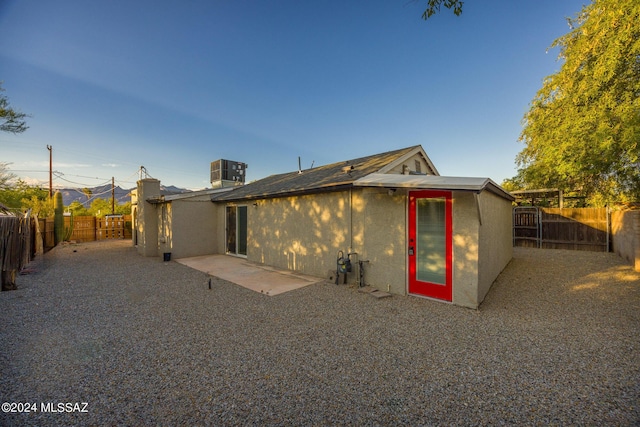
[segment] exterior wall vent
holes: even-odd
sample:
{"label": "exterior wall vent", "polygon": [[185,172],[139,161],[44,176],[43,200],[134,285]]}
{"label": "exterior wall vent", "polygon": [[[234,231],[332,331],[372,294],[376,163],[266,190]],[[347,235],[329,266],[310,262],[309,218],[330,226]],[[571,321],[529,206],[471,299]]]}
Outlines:
{"label": "exterior wall vent", "polygon": [[245,183],[247,164],[240,162],[222,159],[211,162],[211,170],[210,181],[213,188],[217,188],[241,185]]}

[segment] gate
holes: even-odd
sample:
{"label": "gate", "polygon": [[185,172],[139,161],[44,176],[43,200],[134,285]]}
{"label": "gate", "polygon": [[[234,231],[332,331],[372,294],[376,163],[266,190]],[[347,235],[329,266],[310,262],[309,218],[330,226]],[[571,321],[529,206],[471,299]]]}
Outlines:
{"label": "gate", "polygon": [[538,207],[515,207],[513,210],[513,246],[540,248],[540,238],[541,234],[540,227],[540,215]]}
{"label": "gate", "polygon": [[564,249],[609,252],[610,228],[609,213],[607,208],[562,208],[516,207],[513,211],[513,245],[517,246],[553,249]]}
{"label": "gate", "polygon": [[94,216],[76,216],[72,218],[69,216],[65,216],[65,229],[71,230],[71,234],[68,239],[72,241],[84,242],[107,239],[131,239],[131,215],[108,215],[103,218],[97,218]]}
{"label": "gate", "polygon": [[[108,215],[103,218],[97,219],[96,234],[96,240],[111,239],[123,239],[127,238],[126,233],[127,229],[124,215]],[[130,223],[128,224],[129,234],[128,238],[130,238]]]}

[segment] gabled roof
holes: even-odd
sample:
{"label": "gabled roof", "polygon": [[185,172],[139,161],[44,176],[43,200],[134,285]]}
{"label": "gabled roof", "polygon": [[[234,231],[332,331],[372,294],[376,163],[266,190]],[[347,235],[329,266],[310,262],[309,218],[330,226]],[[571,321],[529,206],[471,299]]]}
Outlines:
{"label": "gabled roof", "polygon": [[313,168],[304,170],[270,176],[265,178],[242,186],[234,187],[234,190],[223,194],[216,194],[211,197],[212,201],[250,200],[259,198],[285,196],[335,190],[351,187],[356,180],[373,173],[386,172],[416,154],[421,154],[431,169],[431,173],[438,173],[421,146],[418,145],[401,149]]}

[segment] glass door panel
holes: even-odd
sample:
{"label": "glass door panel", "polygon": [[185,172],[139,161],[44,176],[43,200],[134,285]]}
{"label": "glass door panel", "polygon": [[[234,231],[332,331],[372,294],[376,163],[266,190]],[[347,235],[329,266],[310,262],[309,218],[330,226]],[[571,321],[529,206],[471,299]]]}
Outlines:
{"label": "glass door panel", "polygon": [[231,254],[247,256],[247,206],[226,206],[226,252]]}
{"label": "glass door panel", "polygon": [[423,198],[417,200],[416,213],[416,233],[417,279],[421,281],[444,285],[446,282],[446,246],[445,223],[445,198],[435,198],[429,199]]}
{"label": "glass door panel", "polygon": [[239,206],[237,209],[237,254],[243,255],[247,255],[247,206]]}

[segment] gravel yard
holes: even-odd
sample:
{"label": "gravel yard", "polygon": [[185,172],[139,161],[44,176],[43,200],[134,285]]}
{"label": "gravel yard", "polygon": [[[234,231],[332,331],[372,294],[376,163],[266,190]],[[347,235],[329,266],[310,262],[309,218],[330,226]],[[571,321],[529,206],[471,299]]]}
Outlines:
{"label": "gravel yard", "polygon": [[[374,298],[347,286],[322,283],[270,297],[215,278],[209,291],[208,275],[177,263],[139,256],[128,240],[62,245],[34,262],[32,273],[18,277],[18,291],[0,292],[0,402],[30,403],[31,413],[0,413],[0,425],[524,425],[639,425],[640,417],[640,275],[615,254],[516,248],[513,261],[498,279],[479,311],[413,297]],[[74,412],[50,412],[60,403],[79,403]]]}

